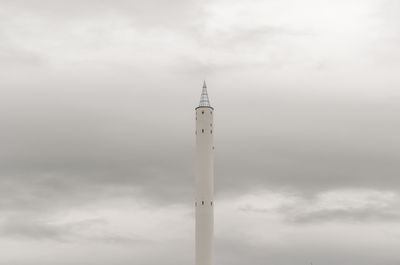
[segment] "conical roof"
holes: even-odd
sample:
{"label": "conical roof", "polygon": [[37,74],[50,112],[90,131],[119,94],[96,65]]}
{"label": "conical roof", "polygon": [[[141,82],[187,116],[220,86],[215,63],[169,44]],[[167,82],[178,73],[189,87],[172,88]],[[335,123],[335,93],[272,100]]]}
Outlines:
{"label": "conical roof", "polygon": [[210,102],[208,96],[206,83],[204,80],[202,92],[199,105],[201,107],[211,107]]}

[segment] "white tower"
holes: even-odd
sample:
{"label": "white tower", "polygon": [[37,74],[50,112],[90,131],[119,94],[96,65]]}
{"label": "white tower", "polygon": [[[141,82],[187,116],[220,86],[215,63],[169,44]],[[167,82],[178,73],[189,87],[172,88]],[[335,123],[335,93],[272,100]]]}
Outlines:
{"label": "white tower", "polygon": [[214,109],[210,105],[208,97],[206,83],[204,82],[199,106],[195,109],[196,113],[196,184],[195,207],[195,255],[196,265],[212,265],[213,247],[213,225],[214,221],[213,214],[213,209],[214,205],[213,198],[213,128],[213,113]]}

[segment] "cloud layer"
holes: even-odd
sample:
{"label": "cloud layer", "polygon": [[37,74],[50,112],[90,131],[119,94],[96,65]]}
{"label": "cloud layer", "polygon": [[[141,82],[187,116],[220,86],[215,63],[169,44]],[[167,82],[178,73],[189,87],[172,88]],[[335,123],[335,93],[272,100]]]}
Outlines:
{"label": "cloud layer", "polygon": [[310,264],[398,264],[400,202],[399,126],[400,100],[398,70],[400,62],[398,4],[393,0],[307,1],[158,1],[48,1],[2,0],[0,6],[0,214],[0,264],[14,265],[35,264],[190,264],[194,259],[193,199],[194,189],[194,109],[200,96],[202,79],[207,78],[211,103],[215,106],[216,264]]}

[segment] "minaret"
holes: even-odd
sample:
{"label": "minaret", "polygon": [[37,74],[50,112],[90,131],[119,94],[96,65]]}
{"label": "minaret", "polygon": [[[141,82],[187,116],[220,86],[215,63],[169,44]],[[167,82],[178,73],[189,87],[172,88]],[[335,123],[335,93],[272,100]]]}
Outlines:
{"label": "minaret", "polygon": [[195,258],[196,262],[195,265],[212,265],[213,247],[213,223],[214,225],[213,210],[214,205],[213,198],[213,126],[213,113],[214,109],[210,105],[210,104],[207,92],[207,87],[205,81],[204,82],[199,106],[195,109],[196,113],[196,184],[195,207]]}

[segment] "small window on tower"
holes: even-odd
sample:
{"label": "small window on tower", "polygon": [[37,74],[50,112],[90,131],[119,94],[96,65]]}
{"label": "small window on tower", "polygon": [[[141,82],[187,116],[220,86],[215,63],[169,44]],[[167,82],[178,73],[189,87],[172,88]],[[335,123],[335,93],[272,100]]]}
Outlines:
{"label": "small window on tower", "polygon": [[210,131],[211,133],[212,135],[212,130]]}
{"label": "small window on tower", "polygon": [[195,202],[195,206],[197,206],[197,202]]}
{"label": "small window on tower", "polygon": [[202,205],[204,205],[204,201],[202,201]]}
{"label": "small window on tower", "polygon": [[204,129],[202,129],[202,133],[204,133]]}
{"label": "small window on tower", "polygon": [[211,205],[212,207],[213,203],[211,200]]}
{"label": "small window on tower", "polygon": [[204,114],[204,111],[202,111],[202,114]]}

